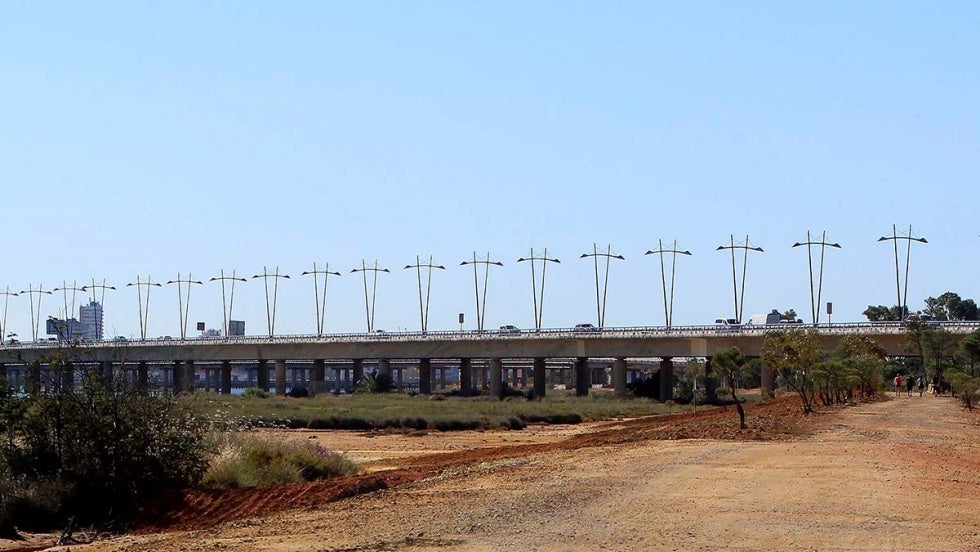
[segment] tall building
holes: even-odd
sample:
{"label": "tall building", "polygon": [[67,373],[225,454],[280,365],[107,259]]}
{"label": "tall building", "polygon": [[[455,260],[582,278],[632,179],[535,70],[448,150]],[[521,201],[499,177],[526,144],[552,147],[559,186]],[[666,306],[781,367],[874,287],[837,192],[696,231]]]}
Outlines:
{"label": "tall building", "polygon": [[79,318],[82,325],[82,338],[87,341],[97,341],[103,339],[103,309],[101,304],[95,301],[90,301],[89,305],[83,305],[79,308],[80,314]]}

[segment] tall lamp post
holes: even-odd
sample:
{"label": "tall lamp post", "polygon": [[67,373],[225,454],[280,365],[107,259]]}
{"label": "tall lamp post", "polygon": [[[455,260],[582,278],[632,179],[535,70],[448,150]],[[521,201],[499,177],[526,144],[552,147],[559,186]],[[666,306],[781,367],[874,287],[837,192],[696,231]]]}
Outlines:
{"label": "tall lamp post", "polygon": [[[41,315],[41,298],[43,294],[51,295],[53,292],[43,290],[43,284],[41,284],[36,290],[30,284],[28,290],[18,292],[18,295],[28,295],[30,300],[30,306],[32,326],[32,341],[36,342],[38,337],[39,329],[39,322]],[[35,294],[37,297],[36,311],[34,298]]]}
{"label": "tall lamp post", "polygon": [[[823,231],[819,242],[814,240],[808,230],[806,242],[797,242],[792,245],[792,248],[803,246],[807,246],[811,305],[811,319],[815,325],[819,324],[820,308],[822,297],[822,281],[824,262],[825,248],[830,247],[839,249],[842,247],[837,243],[826,242],[826,231]],[[818,276],[818,281],[815,295],[814,290],[813,257],[812,248],[815,246],[819,246],[820,250]]]}
{"label": "tall lamp post", "polygon": [[[490,266],[503,266],[503,263],[491,260],[490,252],[487,252],[486,258],[478,258],[474,250],[472,261],[462,261],[459,266],[473,265],[476,306],[477,322],[477,328],[480,332],[484,329],[486,301],[489,271]],[[479,264],[484,266],[484,286],[481,305],[481,297],[479,288],[478,269]]]}
{"label": "tall lamp post", "polygon": [[[223,326],[222,330],[225,337],[229,336],[230,332],[230,321],[232,317],[233,309],[235,286],[237,282],[247,282],[247,278],[237,277],[237,270],[233,269],[230,275],[226,275],[221,268],[219,276],[210,278],[209,282],[220,281],[222,294],[223,320]],[[230,282],[230,301],[226,302],[226,282]]]}
{"label": "tall lamp post", "polygon": [[[560,264],[560,260],[556,258],[548,258],[546,247],[540,256],[536,256],[533,246],[530,251],[530,256],[526,258],[519,258],[516,262],[529,262],[531,268],[532,286],[532,296],[533,300],[535,329],[539,330],[542,328],[546,270],[548,263]],[[539,261],[541,265],[541,271],[540,294],[538,293],[535,266]]]}
{"label": "tall lamp post", "polygon": [[[203,282],[193,280],[189,272],[186,279],[182,279],[179,272],[176,279],[165,282],[168,285],[177,283],[180,329],[181,340],[186,339],[186,327],[188,320],[189,307],[191,286],[195,284],[198,285],[203,285]],[[184,295],[185,291],[186,291],[186,301]],[[186,286],[186,290],[182,288]]]}
{"label": "tall lamp post", "polygon": [[[897,234],[897,227],[893,223],[893,234],[890,236],[882,236],[876,241],[893,241],[894,245],[895,266],[896,274],[896,288],[899,313],[899,320],[903,319],[908,315],[907,300],[908,278],[910,263],[910,255],[912,242],[916,242],[925,244],[929,242],[925,238],[917,237],[913,237],[912,228],[910,224],[907,236]],[[900,282],[899,267],[899,253],[898,244],[899,240],[903,240],[907,242],[905,274],[904,293]]]}
{"label": "tall lamp post", "polygon": [[[149,303],[150,291],[152,287],[162,287],[162,284],[153,282],[151,276],[148,275],[144,281],[141,276],[137,275],[136,282],[126,284],[126,287],[135,287],[138,294],[139,322],[141,339],[145,341],[147,332],[148,321]],[[145,299],[144,296],[144,287],[145,289]]]}
{"label": "tall lamp post", "polygon": [[[744,304],[744,296],[747,262],[748,255],[749,251],[764,252],[763,248],[751,246],[749,240],[749,236],[746,235],[745,242],[741,244],[734,243],[734,237],[730,234],[730,244],[716,247],[716,251],[727,250],[731,251],[733,278],[734,314],[737,323],[741,323]],[[735,261],[737,249],[743,251],[743,259],[741,289],[741,295],[739,289]]]}
{"label": "tall lamp post", "polygon": [[[374,331],[375,308],[376,302],[377,278],[379,273],[390,273],[390,269],[386,268],[379,268],[377,258],[374,262],[374,266],[367,266],[365,260],[362,258],[362,267],[352,269],[350,273],[362,273],[364,288],[366,313],[367,331],[370,332]],[[373,274],[372,292],[369,300],[368,293],[367,274],[369,271]]]}
{"label": "tall lamp post", "polygon": [[12,334],[9,335],[4,332],[8,332],[7,323],[7,317],[9,298],[19,296],[19,293],[11,292],[8,285],[5,290],[0,293],[0,295],[4,296],[4,304],[2,316],[2,320],[0,320],[0,344],[4,343],[4,339],[13,338]]}
{"label": "tall lamp post", "polygon": [[[597,244],[594,243],[593,253],[582,253],[579,258],[586,258],[591,257],[594,259],[595,271],[596,301],[598,322],[598,328],[603,328],[604,325],[610,265],[611,259],[625,260],[625,256],[612,254],[611,249],[611,244],[607,244],[607,252],[600,252],[597,248]],[[602,287],[601,308],[600,307],[599,263],[599,257],[605,257],[605,271],[604,282]]]}
{"label": "tall lamp post", "polygon": [[[274,336],[274,331],[278,291],[278,284],[280,279],[290,279],[290,275],[280,274],[278,265],[275,269],[274,273],[269,273],[267,267],[263,266],[263,272],[252,277],[254,279],[261,278],[264,282],[267,316],[267,326],[270,337]],[[273,291],[271,305],[270,309],[269,284],[269,279],[273,279]]]}
{"label": "tall lamp post", "polygon": [[[429,309],[429,304],[431,296],[431,289],[432,273],[433,269],[438,269],[445,270],[445,266],[433,264],[433,258],[431,254],[428,263],[422,264],[417,254],[415,265],[406,265],[403,269],[416,269],[417,273],[418,283],[420,313],[421,331],[426,332],[427,328]],[[427,284],[424,299],[424,309],[423,306],[422,278],[421,273],[424,267],[427,271]]]}
{"label": "tall lamp post", "polygon": [[[329,276],[334,275],[339,277],[342,275],[338,272],[330,272],[328,262],[323,269],[318,269],[315,261],[312,271],[304,271],[300,275],[313,275],[314,279],[315,304],[316,308],[317,335],[322,336],[323,332],[325,316],[327,292],[327,287]],[[318,281],[320,275],[323,275],[322,304],[320,298],[321,294]]]}
{"label": "tall lamp post", "polygon": [[[672,324],[672,315],[674,292],[674,288],[676,269],[676,259],[678,254],[689,256],[693,255],[690,251],[677,249],[677,242],[675,238],[671,249],[664,249],[662,240],[658,239],[658,250],[648,250],[644,255],[649,255],[654,254],[659,256],[660,262],[664,303],[665,321],[666,327],[670,328]],[[666,275],[664,261],[664,254],[671,254],[671,272],[669,296],[669,302],[666,280]]]}

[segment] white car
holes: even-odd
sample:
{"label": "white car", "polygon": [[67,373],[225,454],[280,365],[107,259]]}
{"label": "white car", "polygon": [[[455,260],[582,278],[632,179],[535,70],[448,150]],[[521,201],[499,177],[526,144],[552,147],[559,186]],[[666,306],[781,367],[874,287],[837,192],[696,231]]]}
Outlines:
{"label": "white car", "polygon": [[513,325],[504,325],[499,327],[499,333],[504,334],[520,334],[521,330],[517,327]]}

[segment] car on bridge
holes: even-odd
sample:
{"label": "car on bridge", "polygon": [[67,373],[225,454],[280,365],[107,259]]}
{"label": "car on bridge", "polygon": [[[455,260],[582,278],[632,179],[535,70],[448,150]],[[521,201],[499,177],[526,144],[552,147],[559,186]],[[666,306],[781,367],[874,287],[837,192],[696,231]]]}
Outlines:
{"label": "car on bridge", "polygon": [[513,325],[502,325],[499,329],[499,333],[504,334],[520,334],[521,330],[517,327]]}
{"label": "car on bridge", "polygon": [[714,322],[717,330],[739,330],[742,328],[742,324],[738,322],[738,320],[734,318],[717,318]]}
{"label": "car on bridge", "polygon": [[590,323],[581,323],[574,326],[573,331],[576,332],[599,332],[600,328],[597,327]]}

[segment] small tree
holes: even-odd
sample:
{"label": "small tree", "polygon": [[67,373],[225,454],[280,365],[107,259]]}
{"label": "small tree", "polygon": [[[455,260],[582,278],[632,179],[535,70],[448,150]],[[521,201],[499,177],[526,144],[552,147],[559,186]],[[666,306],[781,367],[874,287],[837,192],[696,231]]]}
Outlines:
{"label": "small tree", "polygon": [[721,370],[728,382],[728,386],[739,417],[739,425],[740,429],[746,429],[745,418],[745,413],[742,404],[737,395],[736,384],[740,373],[743,371],[746,364],[746,360],[737,347],[730,347],[715,354],[712,360],[714,366]]}
{"label": "small tree", "polygon": [[812,329],[793,329],[767,332],[763,337],[762,356],[763,363],[771,367],[780,375],[787,386],[798,394],[801,399],[803,414],[812,413],[815,400],[815,390],[811,371],[814,365],[821,360],[822,352],[818,333]]}

